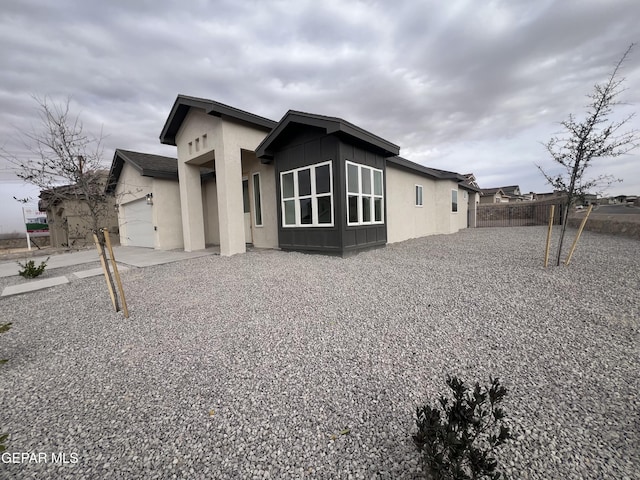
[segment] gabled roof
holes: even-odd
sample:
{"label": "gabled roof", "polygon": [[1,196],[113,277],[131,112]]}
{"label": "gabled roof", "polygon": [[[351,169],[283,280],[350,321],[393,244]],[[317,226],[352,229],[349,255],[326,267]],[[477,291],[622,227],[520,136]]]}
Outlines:
{"label": "gabled roof", "polygon": [[499,193],[504,196],[504,190],[503,192],[502,187],[496,187],[494,188],[487,188],[481,189],[481,195],[484,196],[490,196]]}
{"label": "gabled roof", "polygon": [[106,189],[106,193],[113,193],[125,163],[129,164],[142,176],[167,179],[178,179],[178,172],[177,159],[158,155],[137,152],[119,149],[116,149],[113,160]]}
{"label": "gabled roof", "polygon": [[502,191],[507,195],[512,196],[517,196],[520,195],[515,193],[516,190],[520,191],[519,186],[517,185],[514,185],[510,186],[505,186],[501,187]]}
{"label": "gabled roof", "polygon": [[191,108],[197,108],[203,110],[210,115],[220,117],[227,117],[242,121],[256,127],[269,131],[276,125],[275,121],[211,100],[183,95],[178,95],[171,110],[160,135],[160,139],[161,143],[176,146],[175,136]]}
{"label": "gabled roof", "polygon": [[65,200],[71,200],[75,199],[83,201],[83,195],[88,191],[96,195],[101,195],[105,184],[108,182],[108,171],[100,169],[94,171],[86,172],[84,176],[85,183],[83,188],[75,184],[58,186],[47,189],[40,190],[38,207],[40,211],[44,211],[56,205]]}
{"label": "gabled roof", "polygon": [[438,180],[451,180],[457,182],[461,187],[471,191],[481,191],[467,182],[467,179],[464,175],[454,172],[431,168],[416,163],[399,156],[387,158],[387,163],[410,171],[413,173],[417,173]]}
{"label": "gabled roof", "polygon": [[257,157],[267,161],[273,159],[273,153],[271,148],[274,144],[285,132],[289,127],[296,124],[298,125],[311,126],[325,130],[326,134],[337,134],[340,136],[358,140],[367,144],[380,151],[386,157],[399,154],[399,147],[363,129],[340,118],[318,115],[299,111],[289,110],[282,118],[275,127],[259,145],[256,150]]}

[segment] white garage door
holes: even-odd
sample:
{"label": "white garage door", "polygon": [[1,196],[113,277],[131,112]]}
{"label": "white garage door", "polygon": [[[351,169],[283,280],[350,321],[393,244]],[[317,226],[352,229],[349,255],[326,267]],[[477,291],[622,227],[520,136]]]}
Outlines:
{"label": "white garage door", "polygon": [[146,204],[146,199],[142,199],[122,205],[125,225],[126,245],[131,246],[149,247],[154,248],[154,235],[152,219],[152,206]]}

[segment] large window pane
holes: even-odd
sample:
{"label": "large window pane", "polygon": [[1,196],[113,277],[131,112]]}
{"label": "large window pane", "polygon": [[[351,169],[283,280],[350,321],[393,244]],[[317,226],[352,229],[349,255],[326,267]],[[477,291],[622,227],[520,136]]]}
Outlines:
{"label": "large window pane", "polygon": [[282,182],[283,198],[294,198],[294,182],[293,173],[287,173],[282,176]]}
{"label": "large window pane", "polygon": [[249,189],[249,184],[248,179],[242,181],[243,189],[243,209],[244,213],[249,213],[250,211]]}
{"label": "large window pane", "polygon": [[371,198],[369,197],[362,197],[362,210],[363,208],[362,221],[365,222],[370,222],[371,220]]}
{"label": "large window pane", "polygon": [[330,168],[329,164],[318,167],[317,166],[315,170],[316,184],[316,194],[330,193],[331,184],[330,173]]}
{"label": "large window pane", "polygon": [[284,225],[295,225],[296,221],[295,220],[295,200],[288,200],[284,202]]}
{"label": "large window pane", "polygon": [[358,180],[358,165],[347,164],[348,189],[348,193],[359,193]]}
{"label": "large window pane", "polygon": [[313,199],[309,198],[299,200],[300,206],[301,224],[312,224],[312,200]]}
{"label": "large window pane", "polygon": [[348,196],[348,219],[349,223],[356,223],[359,221],[358,214],[358,196]]}
{"label": "large window pane", "polygon": [[382,172],[376,170],[375,172],[374,170],[374,194],[377,195],[381,195],[383,194],[382,185]]}
{"label": "large window pane", "polygon": [[321,197],[318,197],[317,201],[318,215],[318,223],[323,224],[330,224],[332,216],[331,207],[331,196],[325,196]]}
{"label": "large window pane", "polygon": [[259,174],[253,174],[253,187],[254,199],[255,219],[255,223],[258,227],[262,225],[261,199],[260,178]]}
{"label": "large window pane", "polygon": [[298,172],[298,183],[299,195],[302,196],[311,195],[311,186],[310,169],[305,169]]}
{"label": "large window pane", "polygon": [[371,194],[371,170],[368,168],[362,167],[361,169],[362,181],[362,193],[367,195]]}
{"label": "large window pane", "polygon": [[382,221],[382,199],[380,198],[375,198],[374,201],[374,221],[378,222]]}

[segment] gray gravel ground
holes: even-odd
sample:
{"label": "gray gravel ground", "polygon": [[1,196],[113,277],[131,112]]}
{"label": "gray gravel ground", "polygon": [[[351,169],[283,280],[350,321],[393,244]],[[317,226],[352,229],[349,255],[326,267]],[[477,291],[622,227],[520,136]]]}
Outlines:
{"label": "gray gravel ground", "polygon": [[[47,463],[0,463],[0,478],[138,479],[281,478],[422,478],[422,472],[412,441],[415,407],[445,391],[445,374],[457,374],[469,381],[498,376],[509,389],[505,407],[515,437],[500,454],[512,479],[640,479],[639,323],[640,241],[585,232],[570,267],[541,268],[546,227],[472,229],[448,236],[433,236],[392,245],[347,259],[273,251],[257,251],[229,258],[214,256],[124,272],[131,319],[112,312],[101,276],[35,293],[0,299],[1,321],[13,321],[13,328],[0,337],[0,358],[10,359],[0,370],[0,426],[9,433],[8,452],[46,453]],[[51,463],[51,453],[65,453],[68,464]]]}

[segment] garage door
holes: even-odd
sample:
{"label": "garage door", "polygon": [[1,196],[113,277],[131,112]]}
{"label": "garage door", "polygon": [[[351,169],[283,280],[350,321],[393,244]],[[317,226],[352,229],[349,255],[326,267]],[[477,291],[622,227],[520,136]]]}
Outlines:
{"label": "garage door", "polygon": [[146,199],[139,200],[122,205],[126,238],[126,245],[131,246],[149,247],[154,248],[154,233],[152,219],[152,206],[146,204]]}

